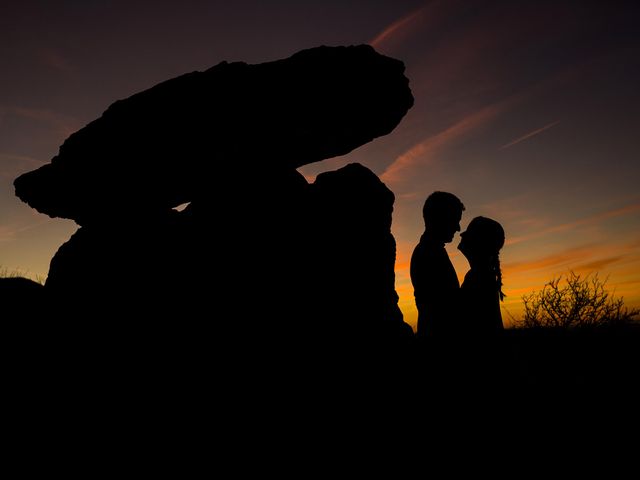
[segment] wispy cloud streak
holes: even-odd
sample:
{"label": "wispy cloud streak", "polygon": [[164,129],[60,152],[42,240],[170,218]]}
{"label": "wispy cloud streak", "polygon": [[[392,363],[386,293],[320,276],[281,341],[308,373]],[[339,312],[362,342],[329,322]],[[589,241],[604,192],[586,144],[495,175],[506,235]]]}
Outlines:
{"label": "wispy cloud streak", "polygon": [[78,130],[81,126],[78,120],[70,116],[58,113],[48,109],[25,107],[5,107],[3,110],[8,113],[24,118],[49,125],[65,137]]}
{"label": "wispy cloud streak", "polygon": [[619,262],[625,258],[621,255],[612,256],[593,260],[586,263],[577,265],[573,270],[577,271],[592,272],[596,272]]}
{"label": "wispy cloud streak", "polygon": [[0,242],[4,242],[11,241],[15,240],[18,235],[22,233],[36,228],[50,221],[50,219],[45,219],[36,222],[21,226],[9,225],[4,225],[0,226]]}
{"label": "wispy cloud streak", "polygon": [[424,14],[427,9],[426,5],[411,12],[407,15],[394,22],[387,27],[373,39],[368,43],[375,48],[379,48],[394,36],[405,30]]}
{"label": "wispy cloud streak", "polygon": [[504,263],[503,268],[511,275],[521,272],[527,272],[533,270],[544,270],[555,269],[559,267],[564,267],[570,264],[578,262],[584,262],[590,259],[593,254],[594,245],[588,245],[568,249],[555,253],[541,257],[525,261]]}
{"label": "wispy cloud streak", "polygon": [[28,156],[5,153],[0,152],[0,177],[13,179],[17,173],[26,169],[34,169],[42,166],[45,162]]}
{"label": "wispy cloud streak", "polygon": [[500,151],[506,149],[533,137],[551,128],[560,123],[559,120],[548,124],[538,129],[532,131],[504,145],[499,148]]}
{"label": "wispy cloud streak", "polygon": [[570,230],[582,226],[596,224],[609,219],[635,213],[640,211],[640,202],[594,215],[571,222],[557,225],[538,231],[528,235],[517,237],[507,240],[506,245],[512,245],[527,241],[550,234]]}
{"label": "wispy cloud streak", "polygon": [[392,183],[401,181],[412,172],[415,167],[428,165],[433,159],[435,154],[440,150],[469,133],[485,125],[506,109],[508,101],[487,106],[466,116],[462,119],[440,132],[425,139],[412,147],[393,161],[380,176],[384,182]]}

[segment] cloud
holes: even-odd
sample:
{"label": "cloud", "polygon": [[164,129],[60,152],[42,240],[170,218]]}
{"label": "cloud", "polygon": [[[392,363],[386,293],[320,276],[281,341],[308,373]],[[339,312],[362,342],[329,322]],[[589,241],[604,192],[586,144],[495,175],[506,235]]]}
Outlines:
{"label": "cloud", "polygon": [[[428,11],[432,8],[433,4],[429,4],[419,8],[413,11],[401,18],[395,21],[389,25],[373,39],[368,43],[373,47],[377,49],[382,49],[399,36],[407,33],[421,24],[419,20],[423,19]],[[433,2],[437,4],[441,2]]]}
{"label": "cloud", "polygon": [[[529,286],[534,279],[543,275],[549,276],[545,281],[558,274],[563,273],[570,269],[575,271],[586,272],[595,272],[613,268],[619,274],[627,273],[637,279],[637,267],[631,267],[640,261],[640,253],[637,247],[632,244],[592,243],[566,249],[547,255],[524,261],[508,262],[503,263],[504,274],[512,279],[519,277]],[[615,251],[614,255],[610,254]]]}
{"label": "cloud", "polygon": [[[406,133],[410,127],[416,133],[429,127],[430,132],[439,132],[426,138],[414,137],[414,145],[396,158],[382,173],[383,182],[400,182],[416,174],[414,167],[423,167],[434,164],[442,150],[473,131],[484,126],[499,115],[549,90],[577,78],[577,63],[558,69],[541,70],[535,77],[514,77],[517,68],[506,68],[515,62],[514,46],[507,39],[524,37],[523,29],[533,34],[545,28],[549,15],[536,16],[533,23],[526,20],[525,13],[514,7],[505,11],[481,10],[474,16],[466,15],[473,8],[464,2],[444,2],[436,1],[413,11],[389,25],[370,43],[376,46],[385,45],[405,39],[408,32],[416,33],[424,41],[406,61],[416,102],[403,127]],[[511,147],[557,125],[557,120],[499,147],[503,149]],[[553,35],[566,36],[565,31],[557,30]],[[510,82],[514,88],[505,89]],[[453,23],[460,16],[463,20]]]}
{"label": "cloud", "polygon": [[535,203],[535,196],[530,192],[521,192],[517,194],[505,197],[494,198],[481,204],[477,205],[477,210],[483,215],[501,219],[501,221],[508,221],[511,225],[515,224],[523,226],[528,226],[532,228],[539,228],[544,227],[548,224],[546,219],[533,217],[530,210],[530,205]]}
{"label": "cloud", "polygon": [[640,211],[640,203],[634,203],[623,207],[614,209],[574,221],[557,225],[518,237],[508,238],[505,245],[512,245],[554,233],[572,230],[578,227],[598,224],[608,219],[632,214]]}
{"label": "cloud", "polygon": [[49,109],[34,108],[28,107],[8,107],[6,111],[20,117],[43,123],[51,127],[66,137],[78,130],[81,126],[79,121],[73,117],[55,112]]}
{"label": "cloud", "polygon": [[21,172],[38,168],[44,164],[45,162],[28,156],[18,155],[0,152],[0,177],[7,178],[13,180],[18,173]]}
{"label": "cloud", "polygon": [[11,226],[4,225],[0,225],[0,242],[4,242],[14,240],[16,232]]}
{"label": "cloud", "polygon": [[531,260],[516,262],[511,262],[503,264],[503,269],[509,272],[510,276],[534,270],[546,270],[553,269],[557,270],[560,266],[564,269],[570,265],[577,262],[584,261],[591,258],[594,252],[594,245],[586,245],[572,248]]}
{"label": "cloud", "polygon": [[436,134],[425,139],[396,158],[382,173],[381,178],[385,183],[395,183],[403,181],[407,177],[412,176],[416,168],[422,168],[435,161],[436,156],[441,150],[472,132],[486,125],[498,115],[503,112],[510,102],[506,101],[483,107],[479,110],[469,114],[454,124]]}
{"label": "cloud", "polygon": [[[443,126],[441,130],[417,143],[396,158],[384,171],[381,175],[383,181],[390,184],[399,183],[415,175],[417,169],[434,164],[442,152],[473,133],[485,127],[497,118],[532,98],[575,77],[576,71],[574,66],[544,78],[532,85],[528,85],[507,97],[497,98],[492,103],[486,103],[483,93],[486,89],[496,89],[501,82],[497,79],[492,79],[492,72],[488,71],[482,74],[484,82],[481,86],[473,85],[468,87],[467,94],[459,98],[450,90],[451,77],[465,77],[463,73],[472,70],[475,65],[472,54],[468,60],[468,64],[460,60],[460,55],[452,54],[453,47],[447,46],[442,54],[444,57],[456,59],[435,70],[421,85],[424,90],[423,97],[429,99],[439,99],[429,104],[431,118],[453,118],[448,125]],[[520,137],[501,148],[512,146],[557,125],[560,121],[555,121],[537,130]],[[466,38],[459,44],[475,43]],[[418,122],[415,111],[412,122]]]}
{"label": "cloud", "polygon": [[15,224],[11,225],[0,225],[0,242],[4,242],[16,240],[17,236],[22,233],[36,228],[50,221],[50,219],[44,219],[24,225],[19,225]]}
{"label": "cloud", "polygon": [[538,129],[532,131],[500,147],[499,150],[502,150],[513,146],[521,142],[537,135],[553,127],[559,123],[559,121],[555,121],[548,124]]}
{"label": "cloud", "polygon": [[581,271],[586,272],[598,271],[603,269],[613,264],[620,262],[624,257],[623,255],[616,255],[618,256],[613,256],[599,259],[595,260],[575,266],[573,270],[577,272]]}

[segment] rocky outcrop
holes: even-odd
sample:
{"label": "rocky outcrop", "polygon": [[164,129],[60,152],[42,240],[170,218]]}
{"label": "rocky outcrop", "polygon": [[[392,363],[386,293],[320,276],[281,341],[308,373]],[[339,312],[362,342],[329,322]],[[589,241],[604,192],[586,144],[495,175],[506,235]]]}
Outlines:
{"label": "rocky outcrop", "polygon": [[100,117],[70,136],[50,163],[17,178],[15,184],[17,196],[37,210],[50,216],[74,219],[82,225],[124,215],[163,211],[210,194],[213,189],[230,189],[235,186],[227,182],[250,171],[257,177],[275,170],[290,169],[346,153],[394,129],[412,105],[413,100],[402,62],[379,54],[369,45],[341,47],[319,47],[301,51],[286,59],[252,65],[241,62],[223,62],[203,72],[193,72],[169,80],[113,104]]}
{"label": "rocky outcrop", "polygon": [[[183,75],[112,105],[101,117],[69,137],[51,163],[16,179],[16,194],[43,214],[75,219],[82,226],[54,255],[45,287],[50,302],[64,322],[67,338],[77,335],[84,354],[109,358],[108,365],[122,363],[124,369],[153,363],[154,375],[171,371],[181,378],[224,377],[232,371],[246,379],[299,378],[301,369],[313,378],[312,372],[342,372],[344,365],[384,358],[397,367],[414,334],[403,320],[394,286],[395,242],[391,232],[394,195],[371,170],[355,162],[335,171],[321,173],[311,185],[295,168],[344,153],[394,129],[413,102],[402,62],[380,55],[368,46],[314,48],[282,60],[255,65],[224,62],[206,71]],[[184,201],[190,204],[181,212],[171,209]]]}
{"label": "rocky outcrop", "polygon": [[8,327],[12,323],[17,324],[23,319],[37,319],[43,312],[42,305],[44,301],[44,289],[42,284],[28,278],[20,276],[11,276],[9,277],[0,277],[0,302],[6,321],[4,322]]}
{"label": "rocky outcrop", "polygon": [[310,216],[312,220],[308,269],[309,282],[313,287],[313,300],[308,303],[317,307],[309,315],[318,323],[313,329],[326,332],[330,338],[339,337],[347,339],[350,344],[365,334],[369,335],[368,341],[383,339],[387,341],[395,336],[401,336],[407,333],[407,325],[403,322],[395,287],[395,272],[396,245],[391,229],[394,195],[372,171],[357,163],[352,163],[338,170],[320,174],[311,187]]}

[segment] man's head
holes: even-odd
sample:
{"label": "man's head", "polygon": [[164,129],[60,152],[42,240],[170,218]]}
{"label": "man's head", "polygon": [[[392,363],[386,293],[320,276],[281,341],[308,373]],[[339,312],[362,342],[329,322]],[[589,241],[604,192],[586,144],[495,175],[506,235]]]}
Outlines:
{"label": "man's head", "polygon": [[451,242],[456,232],[460,231],[460,221],[465,207],[458,197],[448,192],[436,191],[427,197],[423,207],[423,216],[425,224],[425,230],[429,232],[432,236],[446,243]]}

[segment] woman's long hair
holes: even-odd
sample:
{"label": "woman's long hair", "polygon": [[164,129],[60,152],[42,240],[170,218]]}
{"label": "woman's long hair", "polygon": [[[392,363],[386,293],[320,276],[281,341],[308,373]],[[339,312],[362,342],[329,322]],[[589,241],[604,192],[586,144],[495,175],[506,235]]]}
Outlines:
{"label": "woman's long hair", "polygon": [[473,229],[476,233],[475,238],[483,252],[488,255],[490,270],[494,273],[499,294],[500,300],[503,301],[505,295],[502,289],[503,284],[499,253],[505,242],[505,233],[503,228],[499,222],[487,217],[480,216],[473,218],[466,230]]}

